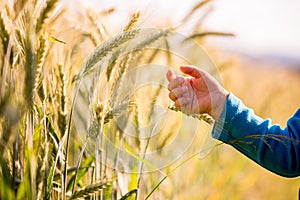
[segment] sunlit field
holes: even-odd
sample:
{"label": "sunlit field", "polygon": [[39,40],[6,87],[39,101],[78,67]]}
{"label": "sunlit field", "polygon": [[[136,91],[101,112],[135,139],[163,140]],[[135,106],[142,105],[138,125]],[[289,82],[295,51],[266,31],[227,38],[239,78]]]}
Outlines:
{"label": "sunlit field", "polygon": [[229,146],[211,138],[210,133],[214,120],[206,114],[196,115],[187,115],[175,109],[168,97],[167,82],[165,75],[168,68],[180,73],[178,69],[181,64],[194,64],[208,71],[230,91],[240,98],[260,116],[264,118],[270,118],[284,127],[285,123],[300,105],[300,72],[299,63],[294,65],[282,62],[275,62],[268,58],[253,58],[243,54],[227,52],[209,44],[207,38],[222,38],[230,40],[236,35],[217,29],[207,29],[202,25],[207,15],[212,11],[209,6],[214,2],[204,0],[194,3],[176,25],[167,19],[149,20],[149,15],[139,10],[126,13],[115,6],[92,9],[79,4],[75,6],[71,1],[48,0],[8,1],[0,0],[0,167],[0,199],[183,199],[296,199],[300,185],[299,178],[287,179],[271,173],[256,164]]}

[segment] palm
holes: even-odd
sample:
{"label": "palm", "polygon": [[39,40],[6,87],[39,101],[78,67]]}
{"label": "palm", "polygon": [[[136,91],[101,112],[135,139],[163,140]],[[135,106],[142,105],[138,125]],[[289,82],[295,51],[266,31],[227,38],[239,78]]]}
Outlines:
{"label": "palm", "polygon": [[187,87],[188,87],[188,91],[186,94],[189,99],[190,99],[189,103],[186,104],[181,106],[183,111],[189,113],[202,113],[207,112],[210,104],[210,97],[209,93],[208,88],[204,80],[201,78],[195,79],[197,78],[187,78],[183,85]]}

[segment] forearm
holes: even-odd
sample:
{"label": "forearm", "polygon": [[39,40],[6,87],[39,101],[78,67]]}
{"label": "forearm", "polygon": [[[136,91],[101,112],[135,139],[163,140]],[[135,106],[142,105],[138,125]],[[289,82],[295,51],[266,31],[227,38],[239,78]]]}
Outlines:
{"label": "forearm", "polygon": [[235,148],[262,166],[280,175],[288,177],[300,176],[300,148],[299,143],[300,139],[299,135],[300,123],[300,110],[288,121],[287,126],[284,130],[277,125],[272,125],[270,120],[264,120],[254,114],[253,110],[248,108],[237,98],[232,94],[230,94],[227,100],[222,113],[219,119],[216,123],[213,130],[213,137],[233,146]]}

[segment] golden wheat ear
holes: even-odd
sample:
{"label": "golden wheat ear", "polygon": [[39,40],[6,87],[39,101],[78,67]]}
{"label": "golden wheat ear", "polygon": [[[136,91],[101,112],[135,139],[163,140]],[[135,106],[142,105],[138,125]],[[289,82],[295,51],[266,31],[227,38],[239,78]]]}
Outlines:
{"label": "golden wheat ear", "polygon": [[9,34],[6,28],[6,26],[3,18],[1,14],[3,13],[0,13],[0,38],[2,43],[3,49],[3,54],[7,54],[6,53],[8,47],[9,39]]}
{"label": "golden wheat ear", "polygon": [[128,31],[133,29],[138,21],[140,17],[140,12],[137,12],[135,13],[131,16],[130,22],[129,20],[128,24],[124,27],[123,31]]}
{"label": "golden wheat ear", "polygon": [[59,0],[48,0],[47,2],[46,0],[46,4],[45,6],[42,10],[38,18],[37,17],[36,28],[36,33],[39,33],[43,27],[45,22],[50,16],[52,12],[56,7],[57,4]]}
{"label": "golden wheat ear", "polygon": [[121,33],[121,34],[114,37],[112,39],[105,42],[102,45],[98,46],[85,62],[84,69],[82,73],[83,76],[88,74],[93,71],[95,65],[104,58],[111,52],[126,42],[134,37],[139,31],[140,30],[136,29],[130,31]]}

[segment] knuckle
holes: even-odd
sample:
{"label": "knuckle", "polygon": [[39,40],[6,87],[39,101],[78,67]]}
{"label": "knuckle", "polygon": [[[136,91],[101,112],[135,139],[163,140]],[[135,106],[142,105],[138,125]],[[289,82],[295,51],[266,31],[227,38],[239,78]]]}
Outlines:
{"label": "knuckle", "polygon": [[183,77],[178,77],[177,80],[179,83],[183,83],[185,80],[185,78]]}

